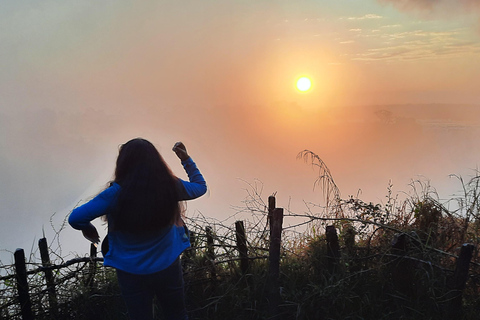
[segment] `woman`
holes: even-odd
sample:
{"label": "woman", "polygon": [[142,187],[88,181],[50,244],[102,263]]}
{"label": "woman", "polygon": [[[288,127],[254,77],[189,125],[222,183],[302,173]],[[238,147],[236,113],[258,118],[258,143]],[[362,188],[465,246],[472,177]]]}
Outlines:
{"label": "woman", "polygon": [[73,210],[69,217],[69,222],[72,227],[81,231],[86,238],[95,243],[99,243],[99,234],[90,221],[101,216],[106,216],[108,223],[108,251],[104,256],[104,265],[116,268],[118,281],[131,319],[152,319],[152,302],[155,295],[162,307],[167,319],[188,319],[185,307],[183,277],[179,256],[190,245],[188,232],[181,217],[181,207],[179,201],[194,199],[204,194],[207,189],[205,180],[181,142],[175,143],[173,150],[181,161],[189,178],[188,182],[175,177],[155,147],[146,140],[138,138],[130,141],[121,146],[117,160],[114,180],[107,189],[85,204]]}

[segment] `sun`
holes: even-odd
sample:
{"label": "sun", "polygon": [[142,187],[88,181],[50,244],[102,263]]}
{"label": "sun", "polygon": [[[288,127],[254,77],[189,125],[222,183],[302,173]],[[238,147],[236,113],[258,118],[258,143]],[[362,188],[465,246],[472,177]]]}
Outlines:
{"label": "sun", "polygon": [[312,84],[310,79],[306,77],[302,77],[297,80],[296,86],[299,91],[304,92],[308,91],[311,87]]}

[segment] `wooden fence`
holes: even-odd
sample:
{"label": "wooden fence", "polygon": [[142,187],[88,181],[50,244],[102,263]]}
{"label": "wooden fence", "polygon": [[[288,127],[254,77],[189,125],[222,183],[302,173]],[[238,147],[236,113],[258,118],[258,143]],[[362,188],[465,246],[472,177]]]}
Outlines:
{"label": "wooden fence", "polygon": [[[50,256],[46,238],[41,238],[38,244],[42,262],[40,267],[29,270],[27,270],[27,265],[25,259],[25,254],[23,249],[17,249],[14,254],[14,273],[0,277],[0,281],[4,286],[8,282],[11,287],[14,282],[16,294],[8,302],[3,295],[4,304],[0,306],[0,319],[20,318],[25,319],[34,319],[35,315],[32,306],[28,277],[34,275],[42,274],[45,282],[45,289],[40,291],[40,294],[46,294],[48,297],[48,313],[51,318],[55,318],[58,312],[57,285],[53,271],[84,263],[89,264],[90,268],[89,273],[90,283],[93,287],[93,281],[95,274],[97,262],[102,262],[104,258],[96,257],[96,248],[92,243],[91,248],[90,257],[76,258],[61,264],[55,265],[50,262]],[[16,304],[20,305],[20,313],[16,313],[10,314],[9,309]],[[76,274],[70,274],[63,279],[63,282],[76,277]]]}
{"label": "wooden fence", "polygon": [[[14,281],[16,288],[14,297],[8,302],[0,306],[0,319],[20,319],[30,320],[38,316],[32,306],[28,279],[29,275],[39,274],[43,275],[45,289],[40,292],[47,295],[48,306],[46,313],[54,319],[59,311],[59,303],[54,271],[83,263],[87,268],[85,285],[93,287],[97,270],[97,263],[102,262],[103,258],[97,256],[97,247],[92,244],[89,257],[76,258],[57,265],[51,263],[46,238],[41,238],[38,243],[41,259],[41,266],[31,270],[27,270],[24,249],[17,249],[14,254],[15,264],[13,274],[0,277],[0,284]],[[249,257],[249,249],[244,221],[235,221],[235,248],[239,257],[233,260],[238,262],[242,274],[247,274],[250,268],[250,264],[253,259],[268,258],[268,274],[266,295],[269,319],[281,319],[280,271],[281,249],[284,212],[283,208],[276,208],[275,199],[272,195],[268,203],[268,209],[269,241],[268,256],[258,257]],[[462,304],[462,293],[468,277],[469,266],[474,248],[471,244],[465,244],[462,248],[456,263],[456,268],[453,275],[447,285],[449,290],[450,317],[455,317]],[[327,264],[328,272],[335,272],[341,256],[339,240],[335,226],[327,226],[325,236],[327,247]],[[400,261],[392,272],[402,279],[408,278],[409,261],[413,259],[408,256],[406,248],[401,241],[405,241],[408,237],[405,233],[398,237],[399,241],[393,244],[391,257]],[[216,279],[215,265],[226,261],[216,261],[214,247],[216,238],[211,227],[207,226],[205,230],[206,243],[205,253],[210,269],[211,279]],[[192,245],[192,248],[184,253],[184,260],[194,259],[196,248]],[[356,239],[348,239],[345,235],[345,250],[348,254]],[[9,314],[9,309],[14,305],[19,306],[20,312],[13,314]],[[194,244],[196,240],[196,235],[192,233],[190,241]],[[71,274],[67,276],[73,278],[76,274]]]}
{"label": "wooden fence", "polygon": [[[15,281],[15,296],[8,302],[0,306],[0,319],[20,319],[28,320],[35,319],[36,315],[33,308],[28,280],[28,275],[43,274],[45,289],[40,293],[48,295],[48,314],[51,318],[55,318],[59,310],[54,271],[80,264],[88,264],[88,269],[86,281],[87,286],[93,287],[98,262],[103,262],[103,258],[97,256],[97,247],[91,243],[89,257],[75,258],[59,265],[52,264],[46,238],[42,238],[38,242],[41,259],[41,266],[27,271],[24,249],[17,249],[14,254],[14,273],[0,277],[0,283]],[[271,197],[268,218],[270,229],[270,245],[268,257],[260,257],[269,259],[269,273],[267,297],[272,315],[278,314],[278,306],[280,302],[279,275],[280,252],[283,215],[283,208],[274,208],[275,200]],[[235,228],[236,248],[238,252],[238,260],[242,274],[246,274],[249,269],[250,261],[259,257],[249,257],[246,232],[243,221],[235,221]],[[211,278],[215,280],[215,265],[223,261],[216,262],[214,247],[215,236],[211,227],[207,225],[205,229],[206,241],[206,257],[210,264]],[[185,260],[192,259],[195,254],[195,247],[185,252]],[[9,314],[8,308],[16,304],[19,305],[20,313]],[[196,236],[192,232],[190,240],[193,246]],[[67,277],[74,277],[73,274]]]}

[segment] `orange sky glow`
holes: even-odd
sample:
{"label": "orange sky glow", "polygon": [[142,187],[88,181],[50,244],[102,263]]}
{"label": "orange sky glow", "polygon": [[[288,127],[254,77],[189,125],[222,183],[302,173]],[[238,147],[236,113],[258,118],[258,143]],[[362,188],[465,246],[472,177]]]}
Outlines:
{"label": "orange sky glow", "polygon": [[[480,6],[478,1],[311,0],[297,1],[149,1],[136,2],[124,0],[111,2],[50,0],[46,1],[11,1],[0,5],[0,187],[0,214],[13,224],[24,220],[32,234],[38,235],[54,212],[60,220],[68,214],[74,205],[98,192],[112,176],[118,145],[138,136],[151,140],[159,149],[176,174],[182,177],[183,172],[170,149],[176,141],[183,141],[209,182],[209,195],[189,203],[189,213],[199,212],[222,220],[236,212],[231,206],[241,206],[249,182],[261,181],[265,198],[277,191],[279,205],[301,212],[304,208],[303,201],[322,202],[321,193],[312,187],[317,174],[295,156],[305,148],[319,155],[329,167],[344,197],[360,193],[366,202],[385,202],[386,189],[391,181],[397,193],[407,190],[410,180],[426,176],[445,198],[458,190],[458,185],[447,176],[453,173],[468,176],[477,167],[480,154],[476,141],[480,130]],[[10,225],[0,226],[0,242],[11,250],[26,243],[30,247],[31,239],[19,239],[9,233]],[[303,94],[296,89],[296,79],[307,75],[312,81],[312,88]],[[81,235],[66,230],[73,241],[81,242]]]}

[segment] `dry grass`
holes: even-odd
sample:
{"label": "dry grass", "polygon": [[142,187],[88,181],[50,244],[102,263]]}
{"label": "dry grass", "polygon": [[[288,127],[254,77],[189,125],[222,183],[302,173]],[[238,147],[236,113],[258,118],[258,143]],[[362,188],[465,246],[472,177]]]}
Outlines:
{"label": "dry grass", "polygon": [[[286,212],[286,216],[299,222],[295,226],[285,228],[282,235],[280,272],[281,310],[283,319],[440,319],[451,313],[454,294],[451,284],[460,247],[467,242],[475,247],[463,295],[462,309],[453,311],[456,318],[477,319],[480,306],[480,268],[478,251],[480,238],[479,184],[480,178],[477,171],[474,177],[465,182],[461,177],[453,177],[460,184],[462,193],[446,201],[440,201],[428,182],[412,181],[410,192],[403,195],[402,201],[388,189],[386,204],[373,204],[357,198],[341,199],[340,194],[327,167],[319,157],[307,150],[299,155],[319,168],[318,182],[324,192],[324,205],[306,203],[304,213]],[[188,219],[187,224],[194,235],[194,247],[183,254],[187,300],[191,319],[269,319],[267,295],[269,231],[267,217],[268,206],[264,200],[261,183],[248,184],[247,197],[234,216],[222,221],[207,218],[199,213]],[[99,267],[95,279],[95,287],[89,287],[84,280],[89,276],[87,267],[80,265],[73,269],[57,273],[60,314],[59,319],[125,319],[125,308],[120,297],[113,270]],[[235,239],[235,220],[241,220],[245,223],[250,266],[246,274],[242,274]],[[3,281],[0,319],[9,319],[8,314],[18,313],[18,309],[5,297],[12,294],[13,283]],[[340,256],[334,259],[330,256],[325,235],[325,227],[334,225],[338,233]],[[34,298],[36,314],[48,316],[46,298]],[[30,278],[32,290],[40,293],[44,291],[42,273]],[[206,226],[211,228],[214,241],[213,247],[206,244]],[[11,272],[8,266],[4,266],[6,273]],[[67,280],[67,275],[75,275]]]}

